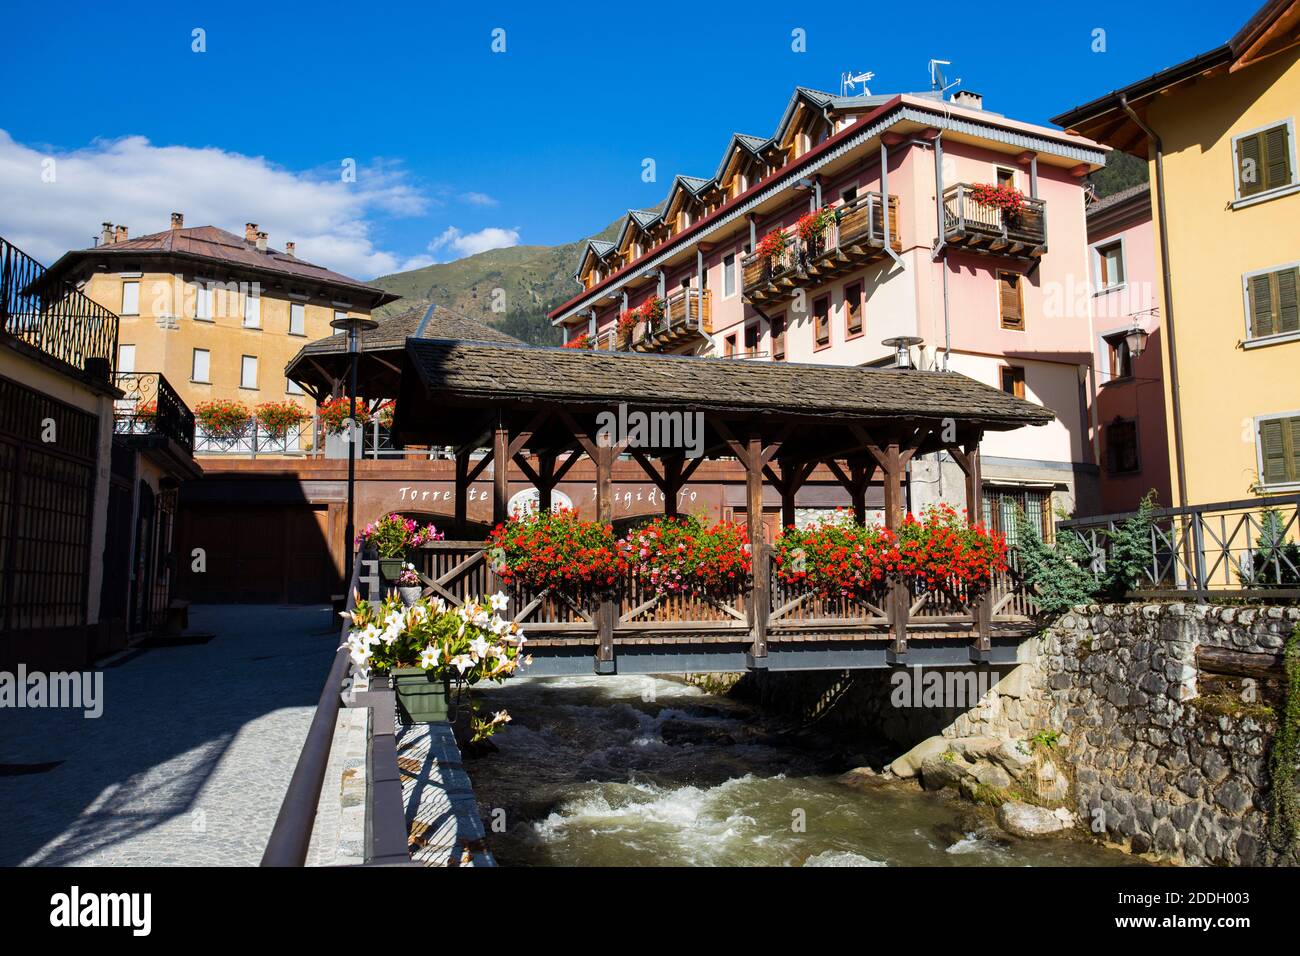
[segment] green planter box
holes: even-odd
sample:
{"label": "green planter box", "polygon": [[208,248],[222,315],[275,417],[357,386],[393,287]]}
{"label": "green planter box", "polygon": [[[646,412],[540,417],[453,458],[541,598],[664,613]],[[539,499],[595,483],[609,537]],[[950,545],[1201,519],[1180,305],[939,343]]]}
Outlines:
{"label": "green planter box", "polygon": [[398,557],[388,558],[379,558],[379,573],[382,580],[388,584],[394,584],[401,573],[406,562],[404,557]]}
{"label": "green planter box", "polygon": [[419,668],[395,668],[392,672],[392,681],[396,694],[399,717],[403,724],[429,723],[449,720],[450,689],[449,682],[443,678],[434,678],[431,673]]}

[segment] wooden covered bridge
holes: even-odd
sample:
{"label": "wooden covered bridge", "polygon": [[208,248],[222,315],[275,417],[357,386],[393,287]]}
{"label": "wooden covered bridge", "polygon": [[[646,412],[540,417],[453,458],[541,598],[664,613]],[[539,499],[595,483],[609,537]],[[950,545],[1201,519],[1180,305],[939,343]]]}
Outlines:
{"label": "wooden covered bridge", "polygon": [[[795,523],[795,493],[819,464],[830,469],[844,487],[844,502],[863,521],[869,485],[883,485],[884,525],[898,528],[905,513],[903,486],[909,461],[917,455],[946,450],[966,473],[966,506],[974,516],[982,513],[979,444],[984,433],[1047,423],[1051,412],[955,373],[618,353],[412,336],[403,342],[375,339],[362,354],[361,395],[398,398],[393,432],[405,444],[455,449],[455,524],[447,536],[466,526],[469,484],[491,473],[495,521],[506,520],[511,478],[533,483],[545,508],[558,481],[584,456],[594,464],[596,518],[612,519],[611,469],[620,455],[634,459],[661,492],[665,513],[675,513],[679,490],[705,458],[734,458],[745,471],[748,524],[760,528],[765,484],[779,492],[783,525]],[[753,579],[726,596],[661,595],[632,581],[611,594],[582,599],[554,590],[513,589],[510,613],[525,630],[534,662],[529,675],[713,672],[763,668],[787,670],[1012,662],[1019,643],[1032,632],[1033,603],[1013,571],[999,575],[991,590],[978,596],[892,584],[873,602],[851,602],[789,587],[773,575],[770,546],[755,532]],[[429,546],[419,555],[426,591],[453,602],[501,588],[479,541],[446,541]],[[340,348],[305,350],[286,371],[315,396],[337,393],[347,358]],[[668,434],[633,436],[603,432],[597,417],[622,405],[635,412],[670,413]],[[682,430],[701,428],[701,445],[687,449]]]}

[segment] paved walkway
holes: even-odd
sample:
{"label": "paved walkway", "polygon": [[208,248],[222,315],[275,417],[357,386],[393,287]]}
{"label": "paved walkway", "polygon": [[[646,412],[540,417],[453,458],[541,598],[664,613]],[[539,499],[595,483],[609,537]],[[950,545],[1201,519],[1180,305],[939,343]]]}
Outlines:
{"label": "paved walkway", "polygon": [[79,711],[5,710],[0,720],[0,865],[257,865],[303,742],[338,640],[338,623],[327,607],[195,606],[190,610],[190,631],[216,634],[207,644],[136,650],[104,669],[104,714],[98,719],[84,719]]}

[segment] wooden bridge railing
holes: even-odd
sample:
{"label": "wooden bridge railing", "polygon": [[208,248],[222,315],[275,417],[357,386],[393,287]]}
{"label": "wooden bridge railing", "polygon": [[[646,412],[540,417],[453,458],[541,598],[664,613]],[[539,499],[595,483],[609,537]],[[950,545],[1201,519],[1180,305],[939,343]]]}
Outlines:
{"label": "wooden bridge railing", "polygon": [[[424,581],[424,594],[439,596],[453,605],[502,590],[511,598],[509,612],[533,641],[601,645],[608,660],[614,644],[621,640],[656,640],[680,643],[725,641],[752,645],[755,657],[764,657],[767,640],[817,639],[830,641],[874,637],[891,641],[895,658],[905,657],[907,633],[972,642],[973,649],[987,650],[990,633],[999,628],[1032,625],[1038,605],[1018,574],[1014,552],[1009,570],[997,575],[988,593],[972,596],[957,588],[907,589],[907,601],[890,601],[887,587],[868,600],[826,597],[781,581],[771,569],[765,602],[756,602],[753,585],[738,587],[731,593],[706,596],[691,594],[660,594],[637,579],[629,579],[606,603],[601,596],[548,588],[540,591],[504,584],[491,568],[480,542],[442,541],[427,545],[409,557]],[[896,607],[904,618],[896,622]]]}

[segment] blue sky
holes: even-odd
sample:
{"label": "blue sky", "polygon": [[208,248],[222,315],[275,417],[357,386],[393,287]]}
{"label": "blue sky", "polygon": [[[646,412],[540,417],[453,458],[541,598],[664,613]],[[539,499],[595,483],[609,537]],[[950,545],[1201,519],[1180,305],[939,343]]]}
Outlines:
{"label": "blue sky", "polygon": [[[675,172],[710,176],[732,131],[771,134],[795,84],[837,90],[841,70],[874,71],[873,93],[926,89],[930,57],[952,60],[949,74],[985,96],[985,107],[1033,123],[1225,41],[1255,9],[1255,3],[1101,2],[1089,6],[1046,4],[1031,17],[1003,16],[993,6],[940,17],[918,4],[590,3],[566,13],[549,4],[144,4],[24,4],[6,11],[0,58],[5,93],[0,123],[0,233],[47,261],[69,245],[87,245],[100,220],[127,223],[134,235],[164,228],[171,209],[236,230],[251,219],[269,229],[273,246],[297,237],[302,255],[362,276],[452,258],[491,244],[567,242],[600,229],[627,208],[659,202]],[[658,183],[642,183],[640,162],[650,156],[657,163]],[[356,183],[343,183],[338,172],[347,157],[359,164]],[[55,182],[40,178],[42,158],[57,160]],[[794,29],[806,31],[806,53],[791,50]],[[505,53],[491,51],[495,28],[505,29]],[[192,52],[195,28],[205,30],[206,52]],[[1105,30],[1105,53],[1091,51],[1096,29]]]}

